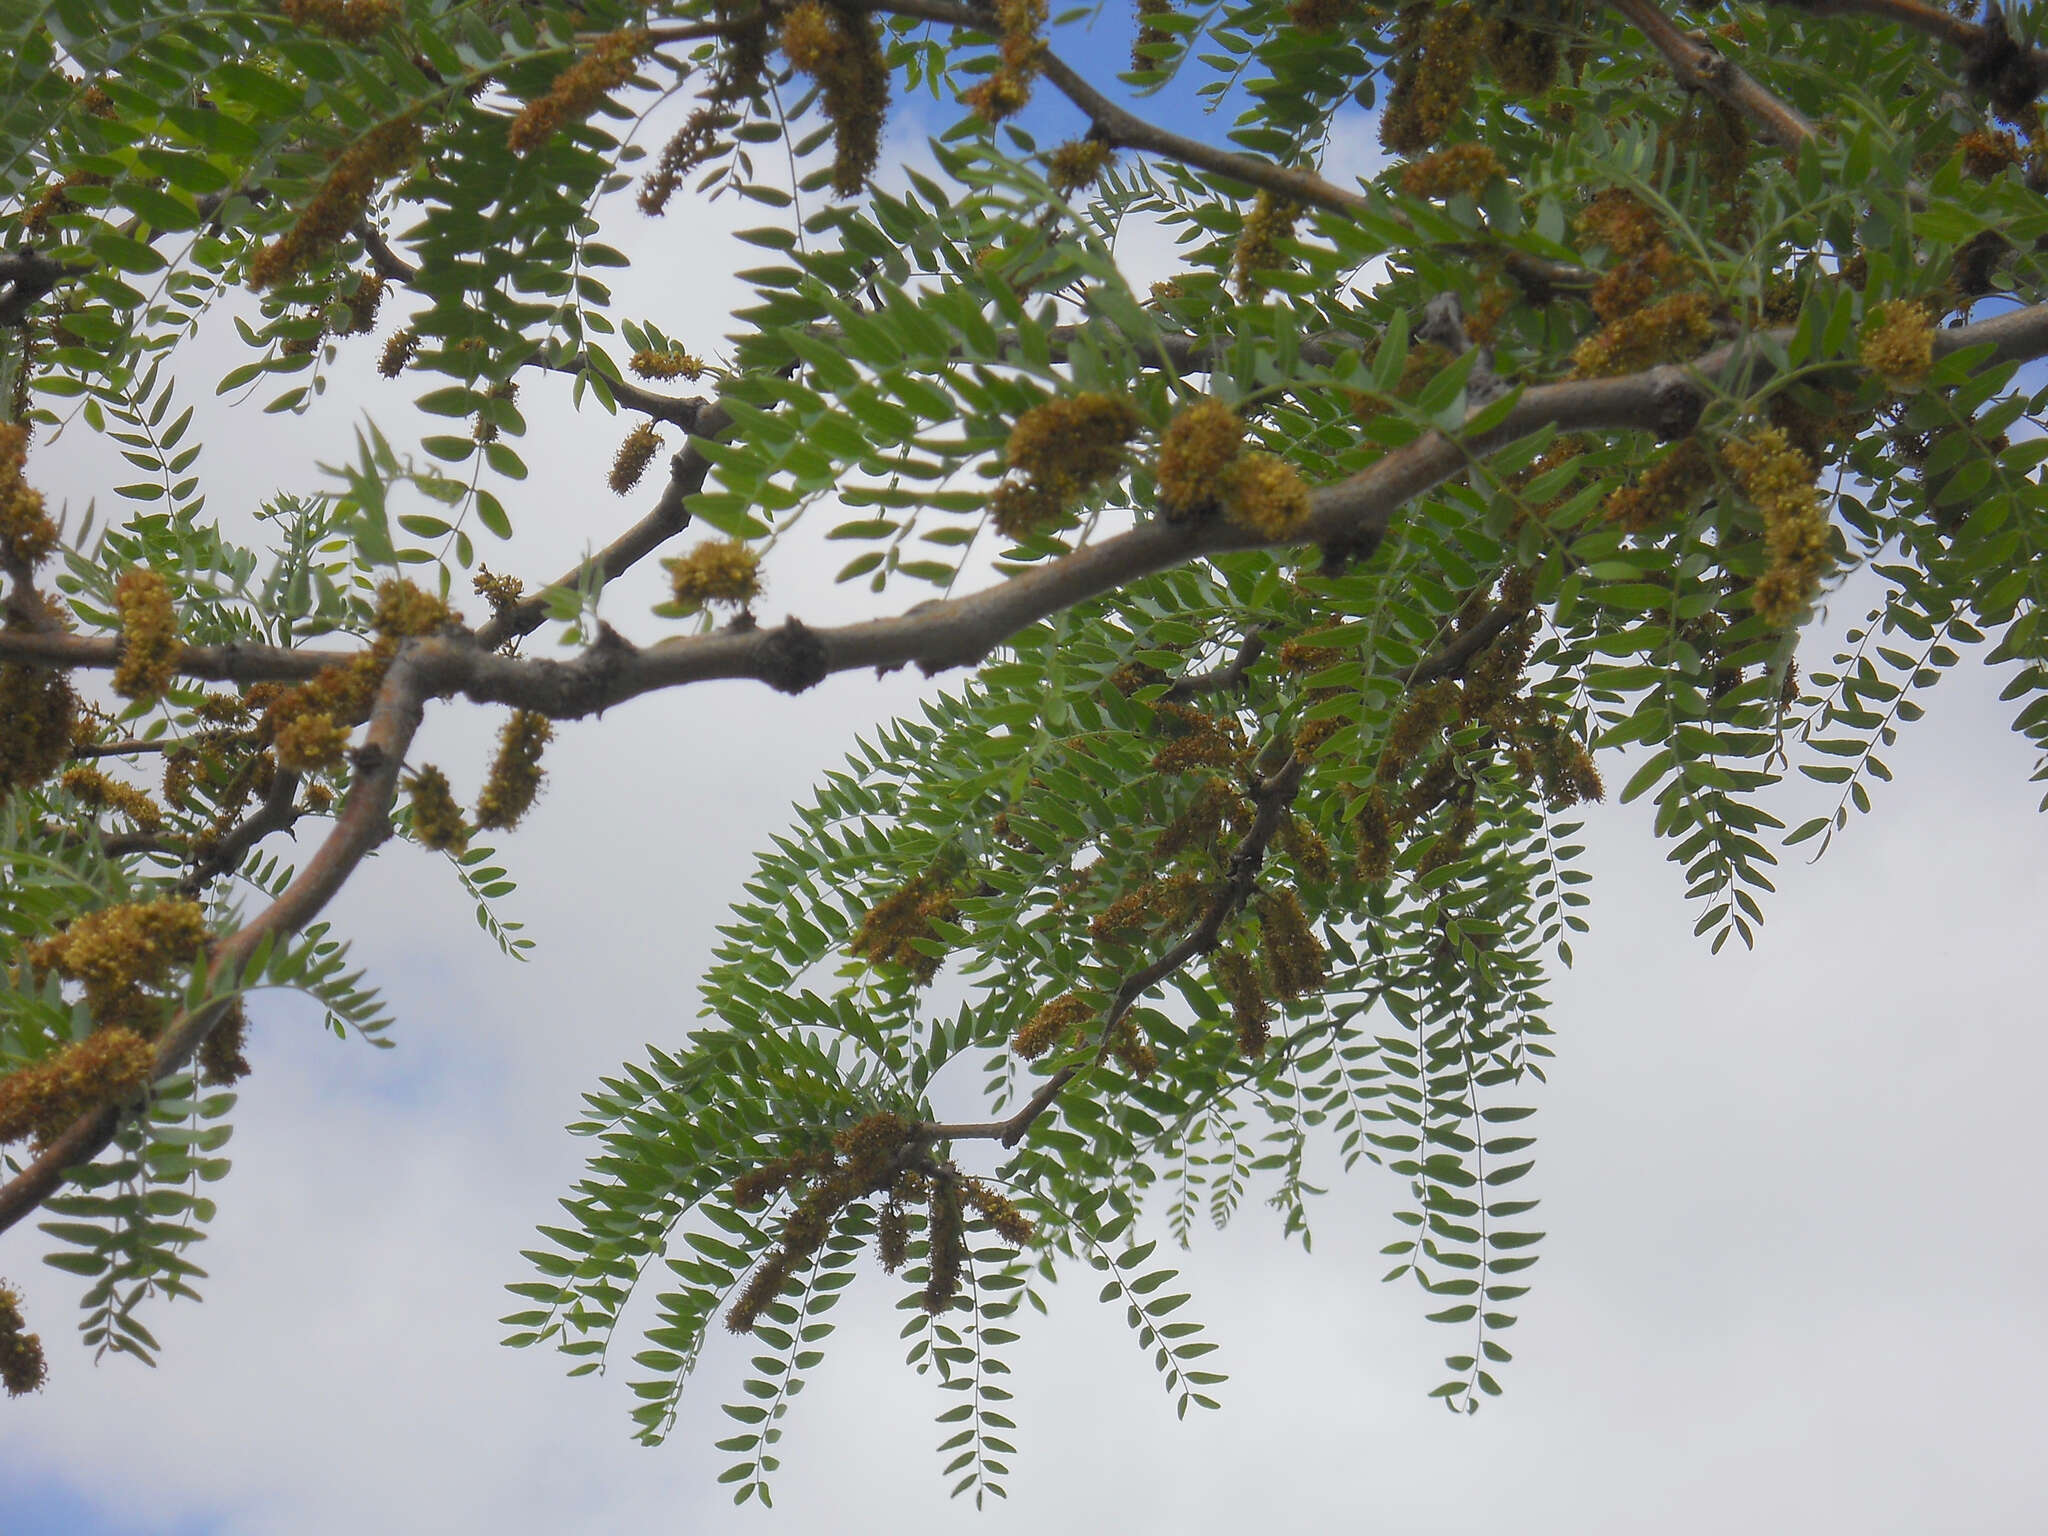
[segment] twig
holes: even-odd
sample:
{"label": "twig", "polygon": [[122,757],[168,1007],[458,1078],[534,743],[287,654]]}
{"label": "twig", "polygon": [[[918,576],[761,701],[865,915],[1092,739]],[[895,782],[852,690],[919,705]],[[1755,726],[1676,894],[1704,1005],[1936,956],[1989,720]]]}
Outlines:
{"label": "twig", "polygon": [[[282,939],[311,922],[334,896],[357,865],[390,834],[388,818],[405,752],[421,720],[426,693],[410,651],[402,651],[387,673],[374,705],[365,744],[358,749],[356,777],[330,834],[285,891],[247,924],[215,945],[209,967],[209,983],[234,982],[265,939]],[[0,1232],[24,1218],[60,1186],[68,1170],[90,1161],[110,1143],[131,1106],[111,1105],[76,1120],[14,1178],[0,1187]],[[161,1080],[184,1067],[227,1013],[229,998],[217,997],[193,1009],[180,1011],[158,1041],[152,1069],[152,1080]]]}
{"label": "twig", "polygon": [[1756,120],[1768,138],[1790,153],[1815,136],[1814,125],[1795,109],[1779,99],[1702,36],[1679,29],[1651,0],[1609,0],[1611,6],[1632,24],[1666,57],[1679,81],[1691,89],[1702,90]]}

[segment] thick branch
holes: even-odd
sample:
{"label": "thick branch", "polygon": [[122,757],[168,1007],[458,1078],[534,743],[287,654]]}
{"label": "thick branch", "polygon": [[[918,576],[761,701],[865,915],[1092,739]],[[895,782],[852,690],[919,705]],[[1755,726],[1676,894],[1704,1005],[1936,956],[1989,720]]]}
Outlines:
{"label": "thick branch", "polygon": [[[366,740],[356,753],[356,777],[329,837],[283,893],[252,920],[214,946],[208,974],[213,988],[232,987],[259,946],[268,938],[284,939],[314,919],[365,857],[390,834],[388,818],[405,752],[420,722],[426,693],[411,655],[402,653],[387,673],[372,712]],[[110,1143],[129,1107],[113,1105],[77,1120],[13,1179],[0,1187],[0,1232],[19,1222],[60,1186],[67,1171],[94,1158]],[[181,1070],[227,1013],[230,998],[223,996],[177,1016],[158,1041],[152,1075],[159,1080]]]}
{"label": "thick branch", "polygon": [[[751,678],[785,691],[801,691],[837,672],[913,664],[930,673],[975,663],[1019,628],[1158,572],[1227,551],[1320,544],[1369,555],[1402,505],[1469,468],[1473,458],[1548,426],[1564,431],[1650,431],[1669,438],[1689,432],[1713,387],[1753,390],[1772,376],[1765,348],[1752,338],[1731,342],[1694,361],[1612,378],[1569,381],[1527,388],[1486,432],[1454,438],[1435,432],[1387,453],[1356,475],[1313,492],[1309,520],[1298,532],[1274,540],[1221,518],[1180,524],[1151,520],[975,593],[895,617],[815,630],[792,618],[776,629],[738,627],[637,648],[612,635],[569,662],[494,654],[491,647],[519,629],[491,625],[477,635],[418,641],[414,655],[431,692],[538,710],[560,719],[592,714],[648,692],[719,678]],[[186,647],[178,666],[189,675],[238,681],[301,680],[354,654],[241,647]],[[2048,355],[2048,302],[1933,334],[1935,355],[1987,345],[1995,363]],[[61,667],[111,668],[118,660],[117,640],[0,631],[0,658]],[[656,515],[601,558],[608,564],[664,537]],[[1782,345],[1791,332],[1771,333]]]}
{"label": "thick branch", "polygon": [[1666,57],[1679,81],[1690,89],[1702,90],[1757,121],[1767,137],[1790,153],[1815,136],[1814,125],[1795,109],[1775,96],[1701,35],[1680,30],[1651,0],[1608,0],[1612,7],[1636,27]]}

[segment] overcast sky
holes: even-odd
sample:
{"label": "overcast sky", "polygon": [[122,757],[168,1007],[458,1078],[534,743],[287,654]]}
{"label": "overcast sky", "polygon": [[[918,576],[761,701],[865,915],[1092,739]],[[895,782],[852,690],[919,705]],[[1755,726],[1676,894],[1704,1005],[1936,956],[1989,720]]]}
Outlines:
{"label": "overcast sky", "polygon": [[[0,1271],[20,1285],[52,1356],[47,1392],[0,1406],[0,1536],[357,1536],[366,1531],[528,1536],[587,1530],[1001,1530],[1521,1532],[2042,1530],[2044,1203],[2037,1189],[2044,830],[1996,678],[1967,667],[1890,758],[1898,780],[1818,865],[1789,861],[1756,952],[1708,957],[1641,805],[1592,813],[1593,928],[1555,992],[1559,1058],[1538,1119],[1544,1245],[1499,1401],[1460,1421],[1424,1397],[1459,1337],[1422,1321],[1425,1297],[1376,1282],[1402,1190],[1378,1169],[1328,1177],[1308,1258],[1254,1204],[1229,1233],[1201,1235],[1185,1266],[1230,1378],[1221,1411],[1180,1423],[1120,1318],[1078,1277],[1014,1349],[1019,1426],[1009,1502],[982,1515],[944,1496],[934,1390],[902,1365],[894,1284],[865,1262],[828,1357],[790,1414],[774,1513],[734,1512],[715,1479],[739,1347],[716,1338],[666,1447],[631,1445],[622,1379],[565,1380],[559,1356],[499,1348],[506,1283],[587,1150],[562,1132],[584,1089],[649,1043],[678,1047],[696,1014],[696,979],[752,855],[860,730],[915,700],[917,679],[840,677],[795,700],[736,683],[643,700],[559,732],[547,797],[506,849],[522,889],[504,905],[539,943],[530,965],[501,959],[438,858],[395,845],[362,870],[332,911],[399,1017],[393,1052],[333,1040],[303,1001],[260,999],[221,1213],[203,1250],[205,1302],[155,1311],[162,1367],[92,1363],[70,1338],[78,1283],[40,1265],[45,1239],[28,1227],[0,1237]],[[223,516],[346,452],[350,424],[367,408],[403,442],[405,391],[372,375],[376,343],[353,341],[328,398],[304,421],[231,415],[209,393],[221,350],[189,365]],[[531,579],[559,570],[638,512],[600,484],[623,423],[548,408],[551,384],[527,384],[529,480],[515,557],[484,556]],[[723,203],[619,226],[637,257],[622,306],[711,351],[739,292],[717,231],[757,220]],[[834,552],[790,547],[771,566],[770,619],[792,607],[814,621],[861,610],[860,596],[828,589]],[[474,791],[497,720],[488,711],[437,707],[416,751]],[[40,484],[78,504],[120,478],[82,430],[31,461]],[[651,571],[608,595],[607,612],[636,638],[654,637]],[[894,157],[918,152],[916,123],[898,120]],[[1779,809],[1792,823],[1813,799],[1795,787]]]}

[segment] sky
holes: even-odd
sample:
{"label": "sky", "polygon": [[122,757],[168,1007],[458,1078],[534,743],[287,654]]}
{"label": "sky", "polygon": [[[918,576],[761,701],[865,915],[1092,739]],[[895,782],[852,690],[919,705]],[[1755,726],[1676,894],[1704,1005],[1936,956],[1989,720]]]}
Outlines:
{"label": "sky", "polygon": [[[945,1497],[935,1390],[903,1365],[893,1285],[865,1260],[828,1356],[791,1412],[773,1512],[734,1509],[715,1481],[741,1346],[714,1339],[668,1445],[634,1446],[622,1379],[566,1380],[559,1357],[498,1346],[522,1249],[578,1173],[584,1146],[562,1132],[584,1090],[645,1047],[685,1041],[716,923],[792,802],[867,729],[933,684],[844,675],[794,700],[748,684],[708,684],[563,727],[549,755],[550,791],[504,851],[521,888],[503,906],[538,943],[527,965],[500,957],[437,857],[395,844],[367,864],[330,911],[398,1015],[394,1051],[334,1040],[303,1000],[260,998],[220,1214],[202,1251],[204,1303],[158,1310],[159,1368],[91,1360],[69,1339],[77,1283],[41,1265],[42,1237],[25,1227],[0,1237],[0,1261],[52,1351],[45,1393],[0,1405],[0,1536],[354,1536],[362,1530],[504,1536],[606,1529],[935,1532],[1067,1528],[1193,1533],[1339,1528],[1412,1533],[1722,1533],[1738,1523],[1865,1532],[2040,1531],[2048,1244],[2036,1180],[2045,833],[1997,677],[1966,665],[1890,757],[1896,780],[1816,865],[1789,853],[1755,951],[1708,956],[1641,803],[1588,816],[1594,926],[1554,990],[1559,1055],[1537,1119],[1543,1248],[1498,1401],[1460,1420],[1425,1398],[1458,1340],[1413,1288],[1378,1283],[1402,1191],[1380,1170],[1324,1168],[1309,1256],[1256,1204],[1181,1261],[1229,1379],[1218,1411],[1179,1422],[1119,1315],[1076,1279],[1017,1346],[1011,1501],[980,1514]],[[364,409],[403,441],[406,392],[373,376],[376,342],[351,342],[328,395],[306,418],[247,420],[207,393],[233,347],[204,341],[189,370],[218,511],[230,520],[315,459],[341,457]],[[518,551],[493,567],[552,574],[638,513],[600,484],[624,424],[566,410],[567,392],[535,380]],[[638,258],[620,305],[709,350],[742,294],[719,234],[756,217],[723,202],[651,223],[623,214],[617,242]],[[832,551],[779,549],[767,608],[819,622],[868,610],[864,594],[831,589]],[[473,793],[498,720],[488,710],[436,708],[416,750]],[[75,506],[119,477],[83,431],[36,451],[40,482]],[[639,639],[658,634],[652,569],[609,592],[605,611]],[[1821,804],[1818,786],[1792,786],[1775,807],[1790,825]],[[921,156],[915,120],[898,119],[887,159]]]}

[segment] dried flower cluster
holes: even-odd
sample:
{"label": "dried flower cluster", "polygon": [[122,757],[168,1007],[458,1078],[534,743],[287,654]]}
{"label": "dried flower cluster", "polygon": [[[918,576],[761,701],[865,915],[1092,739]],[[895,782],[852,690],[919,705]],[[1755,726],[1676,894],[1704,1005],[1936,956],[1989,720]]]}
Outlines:
{"label": "dried flower cluster", "polygon": [[881,131],[889,102],[890,74],[872,22],[865,12],[817,0],[798,0],[784,15],[778,39],[793,68],[817,81],[826,116],[834,128],[834,188],[842,197],[859,193],[878,160]]}
{"label": "dried flower cluster", "polygon": [[1040,1007],[1027,1022],[1018,1028],[1011,1040],[1011,1049],[1017,1056],[1029,1060],[1038,1058],[1059,1045],[1063,1037],[1077,1031],[1100,1015],[1101,1001],[1095,995],[1083,992],[1069,992],[1053,999]]}
{"label": "dried flower cluster", "polygon": [[943,962],[946,943],[933,924],[951,918],[959,898],[958,869],[952,860],[942,860],[880,900],[867,912],[848,945],[849,953],[874,963],[900,967],[914,987],[927,985],[936,975]]}
{"label": "dried flower cluster", "polygon": [[1000,49],[996,71],[964,93],[964,99],[986,122],[995,123],[1015,114],[1028,103],[1032,84],[1041,68],[1045,45],[1041,33],[1047,17],[1046,0],[996,0],[995,9],[1000,28]]}
{"label": "dried flower cluster", "polygon": [[562,125],[583,122],[612,92],[632,79],[637,61],[652,46],[650,34],[640,28],[613,32],[602,37],[553,81],[548,92],[524,105],[507,129],[507,142],[516,153],[527,154],[545,144]]}
{"label": "dried flower cluster", "polygon": [[400,18],[402,10],[399,0],[282,0],[279,9],[285,19],[300,27],[321,32],[340,41],[358,43],[368,41]]}
{"label": "dried flower cluster", "polygon": [[286,233],[259,251],[250,264],[249,285],[259,291],[281,284],[311,269],[353,230],[380,185],[409,166],[423,148],[424,134],[416,117],[409,115],[378,125],[337,155],[328,177]]}
{"label": "dried flower cluster", "polygon": [[1114,148],[1105,138],[1092,134],[1059,145],[1048,158],[1048,181],[1055,192],[1063,196],[1070,196],[1093,185],[1114,158]]}

